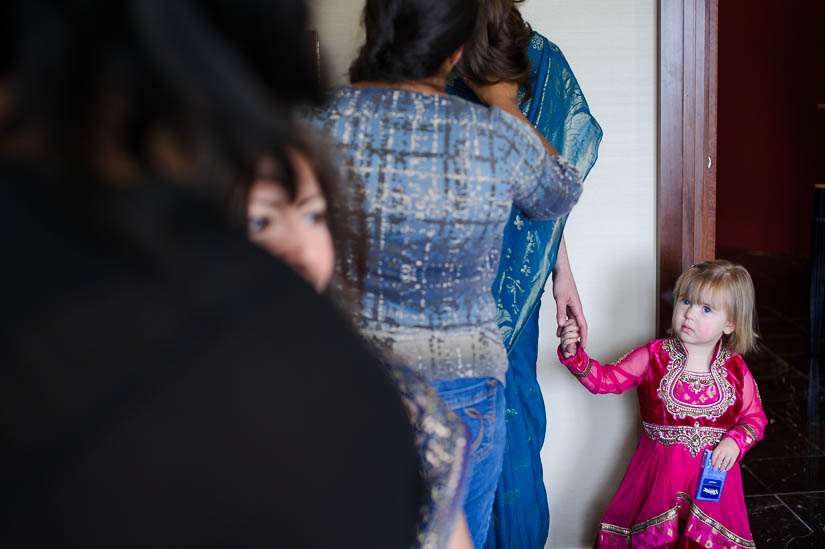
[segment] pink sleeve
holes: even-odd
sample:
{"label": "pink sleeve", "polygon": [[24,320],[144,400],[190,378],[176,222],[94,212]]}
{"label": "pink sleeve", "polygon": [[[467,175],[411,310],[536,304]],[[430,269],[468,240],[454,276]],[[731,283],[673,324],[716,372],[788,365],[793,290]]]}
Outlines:
{"label": "pink sleeve", "polygon": [[762,439],[767,422],[766,416],[762,408],[761,401],[755,379],[745,366],[742,395],[743,406],[736,426],[725,434],[723,438],[729,437],[734,440],[740,450],[738,459],[741,460],[744,455],[757,441]]}
{"label": "pink sleeve", "polygon": [[593,394],[620,393],[636,386],[641,382],[649,369],[650,355],[647,347],[641,347],[621,358],[614,364],[601,364],[597,361],[589,358],[580,345],[576,355],[569,358],[564,358],[560,345],[558,352],[559,359],[584,386]]}

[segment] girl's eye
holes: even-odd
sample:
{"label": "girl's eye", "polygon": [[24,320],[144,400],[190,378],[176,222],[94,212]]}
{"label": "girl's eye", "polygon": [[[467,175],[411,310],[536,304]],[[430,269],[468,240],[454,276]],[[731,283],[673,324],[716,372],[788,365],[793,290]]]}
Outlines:
{"label": "girl's eye", "polygon": [[251,233],[257,233],[262,231],[269,226],[269,218],[260,217],[256,218],[249,219],[248,224],[248,231]]}
{"label": "girl's eye", "polygon": [[682,302],[685,305],[689,305],[691,304],[689,300],[687,299],[683,299]]}
{"label": "girl's eye", "polygon": [[311,226],[322,223],[326,222],[326,213],[324,212],[317,213],[305,214],[302,219],[307,225]]}
{"label": "girl's eye", "polygon": [[705,306],[704,305],[703,310],[706,313],[711,313],[712,311],[711,307]]}

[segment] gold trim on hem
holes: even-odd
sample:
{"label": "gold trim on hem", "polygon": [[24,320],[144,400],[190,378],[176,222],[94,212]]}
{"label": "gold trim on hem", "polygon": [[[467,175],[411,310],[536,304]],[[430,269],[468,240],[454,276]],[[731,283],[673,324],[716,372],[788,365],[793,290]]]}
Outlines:
{"label": "gold trim on hem", "polygon": [[677,492],[677,497],[681,498],[690,504],[690,513],[694,514],[700,521],[717,530],[722,535],[729,540],[743,547],[750,549],[756,547],[755,542],[739,536],[705,513],[697,506],[690,495],[684,492]]}
{"label": "gold trim on hem", "polygon": [[[730,541],[746,549],[755,549],[756,545],[753,540],[748,540],[737,535],[720,523],[703,512],[695,503],[690,495],[684,492],[678,491],[676,495],[680,502],[674,507],[657,516],[635,525],[630,529],[604,522],[600,523],[600,530],[607,532],[622,535],[628,537],[641,532],[649,528],[674,519],[678,516],[679,507],[684,503],[689,505],[689,512],[702,522],[715,530]],[[678,540],[679,535],[675,536]]]}
{"label": "gold trim on hem", "polygon": [[614,525],[606,523],[600,523],[600,529],[607,532],[619,534],[625,536],[629,536],[631,532],[629,529],[624,528]]}
{"label": "gold trim on hem", "polygon": [[636,525],[629,529],[607,523],[601,523],[601,529],[609,532],[622,534],[626,536],[639,533],[649,528],[676,518],[678,514],[678,505],[661,514]]}

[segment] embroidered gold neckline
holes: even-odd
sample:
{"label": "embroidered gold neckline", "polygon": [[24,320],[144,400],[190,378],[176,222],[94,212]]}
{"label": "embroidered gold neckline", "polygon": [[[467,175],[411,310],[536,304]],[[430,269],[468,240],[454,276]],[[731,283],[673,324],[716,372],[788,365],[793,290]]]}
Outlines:
{"label": "embroidered gold neckline", "polygon": [[[663,341],[663,347],[670,359],[667,368],[667,372],[662,378],[656,395],[665,403],[667,411],[677,419],[682,419],[686,417],[715,419],[721,416],[736,400],[734,387],[727,379],[727,370],[725,365],[730,356],[730,352],[724,347],[720,347],[710,367],[710,377],[694,372],[686,372],[687,354],[679,339],[671,338]],[[677,399],[674,395],[675,386],[681,380],[687,382],[695,392],[699,391],[703,385],[709,385],[714,382],[720,390],[720,396],[717,401],[707,404],[687,404]]]}
{"label": "embroidered gold neckline", "polygon": [[691,388],[694,394],[698,394],[702,389],[712,385],[714,380],[710,372],[702,373],[692,372],[685,370],[681,376],[681,380]]}

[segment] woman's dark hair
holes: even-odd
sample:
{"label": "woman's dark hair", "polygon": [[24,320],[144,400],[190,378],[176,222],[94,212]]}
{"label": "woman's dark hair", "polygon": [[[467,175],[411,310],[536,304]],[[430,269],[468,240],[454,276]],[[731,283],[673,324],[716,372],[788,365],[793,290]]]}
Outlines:
{"label": "woman's dark hair", "polygon": [[466,79],[482,84],[492,84],[501,81],[518,82],[530,98],[530,86],[531,64],[526,50],[532,37],[532,30],[529,24],[524,21],[517,6],[522,0],[480,0],[479,20],[472,38],[464,48],[464,52],[457,65],[458,72]]}
{"label": "woman's dark hair", "polygon": [[367,38],[349,72],[351,82],[368,81],[397,82],[433,77],[445,60],[471,38],[478,14],[478,0],[367,0],[362,18]]}
{"label": "woman's dark hair", "polygon": [[26,135],[37,136],[31,163],[51,168],[55,173],[106,178],[95,165],[101,144],[113,146],[144,174],[158,170],[150,143],[159,129],[191,159],[198,179],[251,178],[256,161],[265,152],[280,158],[292,132],[291,111],[294,104],[321,100],[321,87],[305,32],[307,13],[303,0],[86,0],[70,2],[63,0],[8,0],[3,9],[4,45],[10,48],[0,56],[0,79],[11,92],[11,106],[0,113],[0,148]]}
{"label": "woman's dark hair", "polygon": [[304,131],[298,131],[289,145],[305,157],[310,167],[314,171],[327,204],[327,221],[336,255],[335,274],[328,290],[345,313],[349,314],[359,309],[362,287],[354,287],[350,284],[341,284],[345,280],[356,280],[361,281],[365,279],[367,264],[366,236],[367,232],[366,219],[363,213],[364,203],[363,190],[359,185],[342,185],[338,169],[334,165],[331,158],[332,145],[316,133],[310,134]]}

